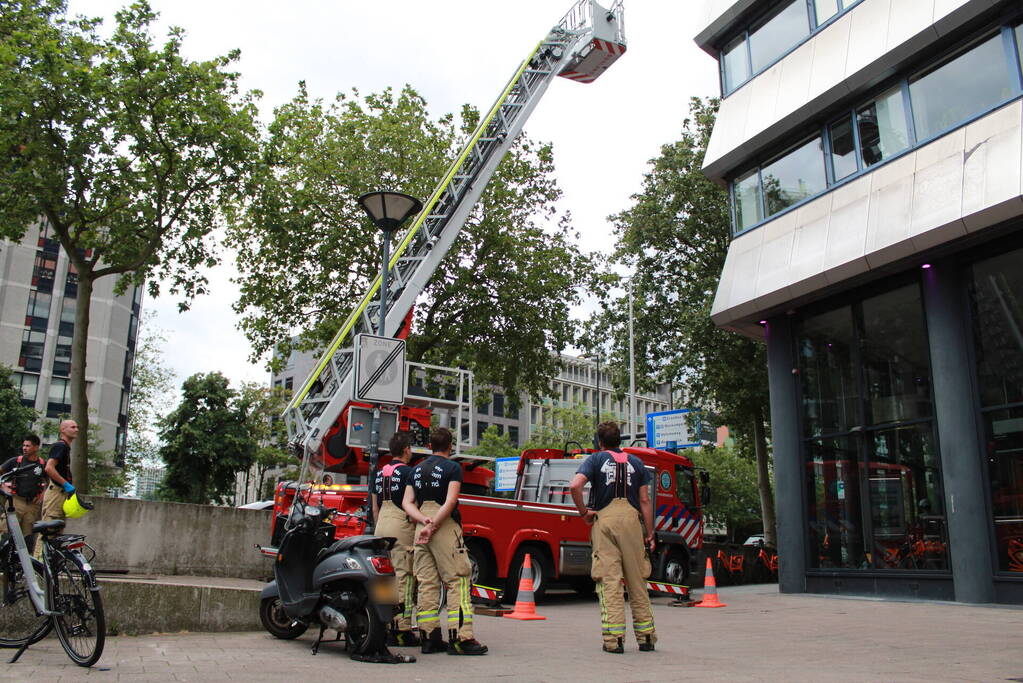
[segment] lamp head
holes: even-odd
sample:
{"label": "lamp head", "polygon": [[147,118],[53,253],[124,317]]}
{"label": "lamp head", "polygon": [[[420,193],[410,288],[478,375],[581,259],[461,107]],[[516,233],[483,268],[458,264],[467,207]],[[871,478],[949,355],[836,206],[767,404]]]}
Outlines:
{"label": "lamp head", "polygon": [[376,227],[385,232],[391,232],[398,229],[407,219],[416,214],[422,209],[422,203],[414,197],[400,193],[384,191],[374,191],[361,196],[358,201]]}

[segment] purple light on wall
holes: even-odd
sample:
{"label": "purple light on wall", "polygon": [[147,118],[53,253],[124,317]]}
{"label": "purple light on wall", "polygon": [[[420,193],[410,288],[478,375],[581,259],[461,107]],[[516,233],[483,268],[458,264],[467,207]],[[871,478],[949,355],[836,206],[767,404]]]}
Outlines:
{"label": "purple light on wall", "polygon": [[927,263],[923,264],[921,266],[922,269],[929,269],[931,268],[931,264]]}

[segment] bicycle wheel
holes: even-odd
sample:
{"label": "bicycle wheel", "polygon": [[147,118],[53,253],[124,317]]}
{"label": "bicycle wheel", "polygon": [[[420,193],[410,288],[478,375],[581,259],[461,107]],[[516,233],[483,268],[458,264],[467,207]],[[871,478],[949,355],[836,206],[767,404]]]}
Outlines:
{"label": "bicycle wheel", "polygon": [[87,572],[70,556],[61,554],[56,557],[51,586],[54,610],[62,613],[53,617],[56,633],[66,653],[79,666],[90,667],[101,657],[105,640],[105,617],[98,589],[94,589],[95,580],[91,572]]}
{"label": "bicycle wheel", "polygon": [[[8,570],[0,572],[0,648],[13,648],[37,642],[47,635],[53,626],[49,617],[36,614],[35,608],[29,596],[29,590],[20,564],[15,558],[12,563],[8,563]],[[33,559],[33,566],[39,587],[45,587],[44,569],[42,563]]]}

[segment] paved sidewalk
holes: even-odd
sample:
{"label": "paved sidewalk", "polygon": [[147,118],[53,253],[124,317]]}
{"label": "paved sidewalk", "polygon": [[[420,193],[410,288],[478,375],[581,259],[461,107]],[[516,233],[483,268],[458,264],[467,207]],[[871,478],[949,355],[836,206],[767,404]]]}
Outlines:
{"label": "paved sidewalk", "polygon": [[327,644],[315,658],[309,654],[311,634],[292,642],[278,641],[264,633],[176,634],[109,638],[104,656],[92,671],[72,666],[53,637],[28,650],[17,665],[6,665],[10,651],[1,651],[0,679],[37,682],[53,681],[271,681],[283,683],[291,678],[306,681],[368,680],[379,681],[579,681],[847,681],[1023,681],[1023,609],[918,602],[914,603],[778,594],[775,586],[747,586],[718,589],[728,607],[715,610],[671,607],[669,598],[654,599],[659,642],[655,653],[640,653],[630,638],[624,656],[601,653],[597,603],[570,595],[559,595],[537,609],[547,621],[525,622],[480,616],[476,620],[480,639],[491,647],[491,655],[472,659],[430,654],[414,664],[389,666],[353,663],[335,645]]}

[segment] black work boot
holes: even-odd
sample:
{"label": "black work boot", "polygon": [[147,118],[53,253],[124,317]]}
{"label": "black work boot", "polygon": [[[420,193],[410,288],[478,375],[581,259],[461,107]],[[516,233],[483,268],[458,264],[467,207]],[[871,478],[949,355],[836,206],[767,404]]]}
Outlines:
{"label": "black work boot", "polygon": [[448,655],[485,655],[488,651],[488,647],[478,642],[475,638],[470,639],[454,639],[449,643]]}
{"label": "black work boot", "polygon": [[443,652],[447,651],[447,644],[443,641],[440,628],[436,628],[428,633],[421,631],[421,653],[426,654]]}
{"label": "black work boot", "polygon": [[639,651],[644,652],[649,652],[655,650],[655,645],[650,635],[645,635],[643,640],[639,642],[638,647]]}
{"label": "black work boot", "polygon": [[612,646],[605,642],[603,646],[603,651],[605,652],[617,654],[624,654],[623,639],[618,637],[616,645]]}
{"label": "black work boot", "polygon": [[409,629],[407,630],[391,630],[389,634],[388,643],[389,646],[405,647],[421,645],[421,640],[414,630]]}

